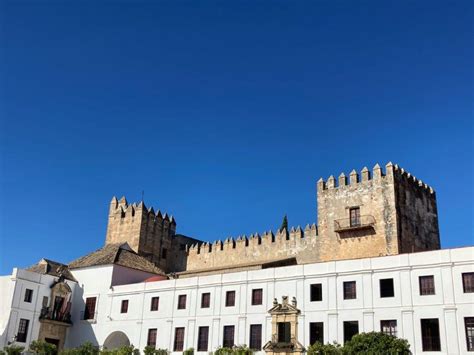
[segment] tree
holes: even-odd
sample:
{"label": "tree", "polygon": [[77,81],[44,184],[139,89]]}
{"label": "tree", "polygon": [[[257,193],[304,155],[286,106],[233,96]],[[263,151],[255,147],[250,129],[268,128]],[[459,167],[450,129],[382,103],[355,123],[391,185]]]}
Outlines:
{"label": "tree", "polygon": [[8,355],[19,355],[23,352],[24,348],[24,347],[19,346],[15,345],[11,345],[6,347],[2,350]]}
{"label": "tree", "polygon": [[410,346],[407,340],[398,338],[397,337],[380,332],[370,332],[368,333],[361,333],[354,336],[350,341],[345,343],[343,348],[345,353],[352,354],[389,354],[406,355],[411,353],[409,349]]}
{"label": "tree", "polygon": [[99,355],[99,349],[90,342],[86,342],[77,348],[67,349],[64,350],[59,354],[64,355]]}
{"label": "tree", "polygon": [[29,349],[32,353],[44,355],[54,355],[57,353],[57,349],[55,345],[42,340],[35,340],[31,342]]}
{"label": "tree", "polygon": [[308,355],[338,355],[343,354],[343,350],[340,344],[339,344],[335,342],[332,344],[321,344],[320,342],[316,342],[308,347],[307,352]]}
{"label": "tree", "polygon": [[286,213],[284,217],[285,218],[283,218],[281,226],[279,230],[280,230],[280,232],[284,230],[288,231],[288,221]]}

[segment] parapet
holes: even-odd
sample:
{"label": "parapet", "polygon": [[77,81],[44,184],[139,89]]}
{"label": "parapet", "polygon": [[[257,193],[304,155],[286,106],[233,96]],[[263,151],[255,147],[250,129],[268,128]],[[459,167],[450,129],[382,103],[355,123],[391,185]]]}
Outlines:
{"label": "parapet", "polygon": [[371,172],[366,166],[361,170],[359,174],[356,170],[352,170],[349,175],[349,180],[343,171],[337,179],[332,175],[326,180],[320,178],[317,183],[317,190],[319,191],[349,187],[353,187],[370,181],[375,181],[390,177],[396,176],[401,178],[405,178],[409,181],[432,194],[434,194],[433,188],[424,183],[409,173],[408,173],[402,168],[389,162],[385,166],[385,172],[378,163],[373,168]]}
{"label": "parapet", "polygon": [[111,200],[109,212],[109,216],[115,216],[120,213],[120,218],[134,217],[139,211],[142,216],[144,215],[150,219],[160,221],[167,222],[171,225],[176,225],[176,222],[173,216],[169,215],[166,213],[162,214],[159,209],[156,213],[153,208],[154,207],[147,208],[143,201],[136,203],[129,204],[123,195],[119,201],[115,196]]}

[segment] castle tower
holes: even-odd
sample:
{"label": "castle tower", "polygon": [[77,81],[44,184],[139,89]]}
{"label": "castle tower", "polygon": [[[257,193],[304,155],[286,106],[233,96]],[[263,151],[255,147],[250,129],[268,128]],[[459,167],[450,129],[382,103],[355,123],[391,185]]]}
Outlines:
{"label": "castle tower", "polygon": [[440,245],[436,200],[436,196],[433,189],[392,163],[388,163],[385,168],[385,174],[378,164],[373,168],[372,173],[365,167],[359,174],[354,170],[349,174],[349,182],[343,173],[337,179],[331,176],[327,181],[320,180],[317,185],[318,225],[320,237],[318,248],[318,256],[321,261],[387,255],[439,249]]}

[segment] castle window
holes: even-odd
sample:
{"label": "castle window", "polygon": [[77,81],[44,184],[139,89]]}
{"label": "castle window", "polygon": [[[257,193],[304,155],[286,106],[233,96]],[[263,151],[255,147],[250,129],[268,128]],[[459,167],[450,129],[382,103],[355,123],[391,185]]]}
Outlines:
{"label": "castle window", "polygon": [[422,346],[422,351],[441,351],[440,338],[439,327],[439,323],[438,319],[421,319]]}
{"label": "castle window", "polygon": [[464,320],[465,324],[466,342],[467,350],[470,351],[474,351],[474,317],[465,317]]}
{"label": "castle window", "polygon": [[148,330],[147,345],[148,346],[150,346],[154,348],[156,347],[157,333],[157,328],[152,328]]}
{"label": "castle window", "polygon": [[435,291],[434,276],[430,275],[428,276],[420,276],[419,279],[419,283],[420,295],[435,295]]}
{"label": "castle window", "polygon": [[250,336],[249,345],[250,349],[256,351],[260,351],[261,349],[262,335],[261,337],[262,331],[262,325],[260,324],[251,324],[250,327]]}
{"label": "castle window", "polygon": [[183,327],[177,327],[179,328],[175,328],[175,335],[174,342],[173,351],[179,351],[179,352],[183,351],[184,345],[184,338],[185,328]]}
{"label": "castle window", "polygon": [[380,324],[382,325],[380,327],[382,332],[386,334],[391,335],[396,337],[397,335],[397,320],[381,320]]}
{"label": "castle window", "polygon": [[278,329],[277,327],[278,333],[278,343],[290,343],[291,341],[291,323],[289,322],[279,322],[277,323]]}
{"label": "castle window", "polygon": [[343,323],[344,339],[344,343],[350,341],[354,335],[358,334],[359,332],[359,330],[358,321],[344,321]]}
{"label": "castle window", "polygon": [[381,279],[379,280],[380,288],[380,296],[381,298],[394,297],[394,288],[393,279]]}
{"label": "castle window", "polygon": [[29,320],[27,319],[20,319],[19,324],[18,330],[16,338],[16,341],[19,342],[25,343],[27,339],[28,330],[29,324]]}
{"label": "castle window", "polygon": [[32,302],[33,290],[31,289],[26,289],[25,292],[24,302],[30,303]]}
{"label": "castle window", "polygon": [[85,320],[94,319],[95,319],[96,298],[97,297],[88,297],[87,299],[86,297],[86,302],[83,319]]}
{"label": "castle window", "polygon": [[318,342],[322,344],[324,344],[324,326],[323,322],[311,322],[309,323],[310,329],[310,335],[309,333],[310,339],[310,345],[312,345]]}
{"label": "castle window", "polygon": [[179,295],[178,300],[178,305],[177,309],[186,309],[186,295]]}
{"label": "castle window", "polygon": [[162,259],[166,259],[167,257],[167,250],[168,249],[164,248],[162,250]]}
{"label": "castle window", "polygon": [[470,272],[471,273],[462,273],[463,291],[465,293],[473,293],[474,291],[474,273]]}
{"label": "castle window", "polygon": [[320,283],[316,284],[311,284],[310,287],[310,300],[311,302],[318,301],[322,301],[322,284]]}
{"label": "castle window", "polygon": [[159,297],[152,297],[151,300],[151,305],[150,310],[153,311],[158,311],[159,307]]}
{"label": "castle window", "polygon": [[343,298],[347,300],[348,299],[355,299],[357,298],[356,289],[356,281],[348,281],[343,283]]}
{"label": "castle window", "polygon": [[227,291],[226,293],[225,306],[228,307],[234,307],[235,305],[235,291]]}
{"label": "castle window", "polygon": [[201,308],[209,308],[210,306],[210,293],[203,293],[201,299]]}
{"label": "castle window", "polygon": [[251,304],[254,305],[262,305],[263,297],[263,290],[261,289],[253,289],[252,292],[252,300]]}
{"label": "castle window", "polygon": [[232,348],[234,345],[234,327],[233,325],[231,326],[224,326],[223,333],[223,347]]}
{"label": "castle window", "polygon": [[198,338],[197,351],[208,351],[208,343],[209,327],[207,326],[202,326],[204,327],[199,327],[198,334]]}
{"label": "castle window", "polygon": [[120,313],[127,313],[128,311],[128,307],[129,301],[127,300],[122,300],[121,305],[121,309]]}
{"label": "castle window", "polygon": [[360,208],[358,207],[354,207],[349,209],[350,217],[350,226],[352,227],[356,227],[361,225],[360,214]]}

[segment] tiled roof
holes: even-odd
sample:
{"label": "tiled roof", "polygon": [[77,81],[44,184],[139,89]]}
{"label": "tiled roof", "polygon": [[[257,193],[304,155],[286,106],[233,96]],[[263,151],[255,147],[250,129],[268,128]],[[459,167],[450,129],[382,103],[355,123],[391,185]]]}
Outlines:
{"label": "tiled roof", "polygon": [[132,250],[130,248],[127,243],[122,244],[108,244],[94,252],[73,261],[69,263],[69,268],[74,269],[102,265],[108,265],[113,264],[160,275],[166,275],[163,271],[152,263]]}
{"label": "tiled roof", "polygon": [[28,271],[29,271],[45,275],[49,275],[53,276],[58,277],[62,275],[67,279],[72,281],[76,281],[75,279],[69,270],[67,265],[47,259],[43,258],[36,264],[26,269]]}

